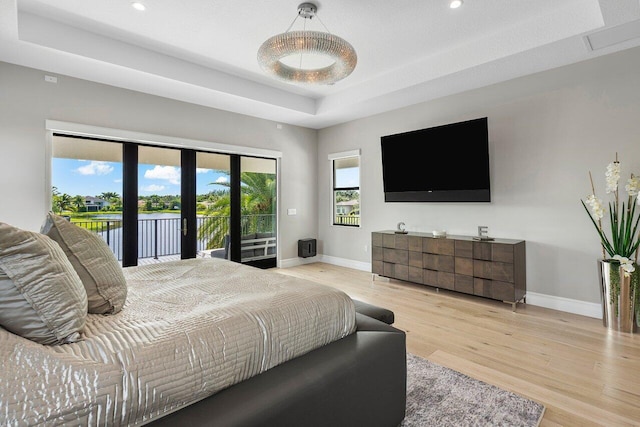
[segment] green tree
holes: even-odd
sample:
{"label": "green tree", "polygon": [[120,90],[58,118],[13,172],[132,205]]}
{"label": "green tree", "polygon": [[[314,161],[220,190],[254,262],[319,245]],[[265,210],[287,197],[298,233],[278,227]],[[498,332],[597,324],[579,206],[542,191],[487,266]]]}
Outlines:
{"label": "green tree", "polygon": [[103,192],[96,196],[97,197],[110,202],[111,200],[118,199],[120,198],[119,194],[115,192]]}
{"label": "green tree", "polygon": [[52,208],[54,212],[60,214],[66,210],[71,210],[72,206],[72,197],[68,194],[64,193],[62,194],[58,193],[53,195],[52,204]]}
{"label": "green tree", "polygon": [[78,212],[82,212],[85,207],[85,199],[84,197],[80,195],[75,195],[77,196],[73,197],[72,202],[77,213]]}
{"label": "green tree", "polygon": [[118,193],[114,192],[103,192],[96,196],[96,197],[109,202],[109,206],[101,208],[104,211],[122,211],[122,198]]}
{"label": "green tree", "polygon": [[[249,222],[252,216],[274,214],[276,193],[276,180],[274,174],[269,174],[250,172],[242,172],[241,177],[241,217],[244,222],[242,226],[243,231],[248,233],[259,232],[272,232],[272,221],[265,223],[259,223]],[[206,217],[198,231],[198,239],[206,240],[208,249],[223,247],[224,237],[229,231],[230,205],[230,194],[228,190],[223,192],[205,213]],[[230,183],[214,183],[229,188]]]}

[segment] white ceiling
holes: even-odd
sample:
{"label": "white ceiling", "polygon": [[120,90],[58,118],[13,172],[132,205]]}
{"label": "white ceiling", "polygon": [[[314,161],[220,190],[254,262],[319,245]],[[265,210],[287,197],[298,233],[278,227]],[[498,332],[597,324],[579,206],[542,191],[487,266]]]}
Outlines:
{"label": "white ceiling", "polygon": [[[287,29],[297,15],[298,0],[279,0],[247,2],[215,0],[142,0],[148,9],[141,13],[131,8],[131,0],[0,0],[0,60],[43,70],[53,74],[66,75],[286,123],[320,128],[606,54],[640,45],[640,0],[466,0],[460,9],[449,9],[447,0],[317,0],[319,20],[333,33],[349,41],[357,51],[358,62],[354,73],[332,86],[302,86],[280,82],[264,75],[257,63],[256,52],[264,40]],[[307,23],[307,29],[325,30],[317,18]],[[292,29],[302,29],[302,19],[298,19]]]}

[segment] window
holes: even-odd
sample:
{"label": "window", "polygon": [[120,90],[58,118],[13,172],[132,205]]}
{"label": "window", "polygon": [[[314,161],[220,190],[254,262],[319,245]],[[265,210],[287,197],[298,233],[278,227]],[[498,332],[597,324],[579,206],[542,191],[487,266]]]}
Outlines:
{"label": "window", "polygon": [[337,153],[329,155],[329,159],[332,163],[333,203],[333,225],[353,226],[360,227],[360,221],[360,150],[348,151],[350,152]]}

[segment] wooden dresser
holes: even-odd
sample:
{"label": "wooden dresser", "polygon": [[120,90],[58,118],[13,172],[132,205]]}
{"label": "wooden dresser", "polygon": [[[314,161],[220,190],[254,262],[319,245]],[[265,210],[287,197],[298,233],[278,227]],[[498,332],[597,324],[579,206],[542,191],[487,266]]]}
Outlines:
{"label": "wooden dresser", "polygon": [[526,263],[525,240],[497,239],[490,241],[477,241],[471,236],[448,236],[444,238],[434,238],[431,233],[417,233],[399,234],[392,231],[372,232],[372,273],[382,276],[503,301],[511,304],[514,311],[517,302],[524,301],[526,294]]}

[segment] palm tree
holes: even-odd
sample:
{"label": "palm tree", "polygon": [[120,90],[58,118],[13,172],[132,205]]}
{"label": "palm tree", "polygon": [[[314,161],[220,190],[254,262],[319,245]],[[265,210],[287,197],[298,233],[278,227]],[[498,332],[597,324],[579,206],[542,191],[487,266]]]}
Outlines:
{"label": "palm tree", "polygon": [[118,193],[114,192],[104,192],[97,196],[97,197],[107,201],[111,201],[113,199],[119,199],[120,197]]}
{"label": "palm tree", "polygon": [[80,195],[76,195],[72,200],[72,202],[75,206],[76,212],[80,212],[85,206],[85,199],[84,197]]}
{"label": "palm tree", "polygon": [[[242,227],[243,233],[266,232],[273,232],[272,221],[257,223],[254,219],[259,215],[273,214],[276,191],[276,182],[274,174],[270,174],[250,172],[242,172],[241,177],[241,215],[243,222]],[[219,248],[223,246],[224,237],[229,232],[230,204],[230,194],[228,190],[207,210],[206,217],[198,231],[198,239],[207,241],[207,249]],[[215,183],[226,187],[230,189],[230,183]]]}
{"label": "palm tree", "polygon": [[108,210],[121,210],[122,206],[122,202],[121,198],[119,194],[115,192],[103,192],[97,196],[95,196],[108,202],[109,202],[109,206]]}
{"label": "palm tree", "polygon": [[57,213],[61,213],[65,210],[70,210],[72,206],[72,199],[70,195],[66,193],[61,194],[60,193],[54,194],[52,203],[52,207],[53,211]]}

